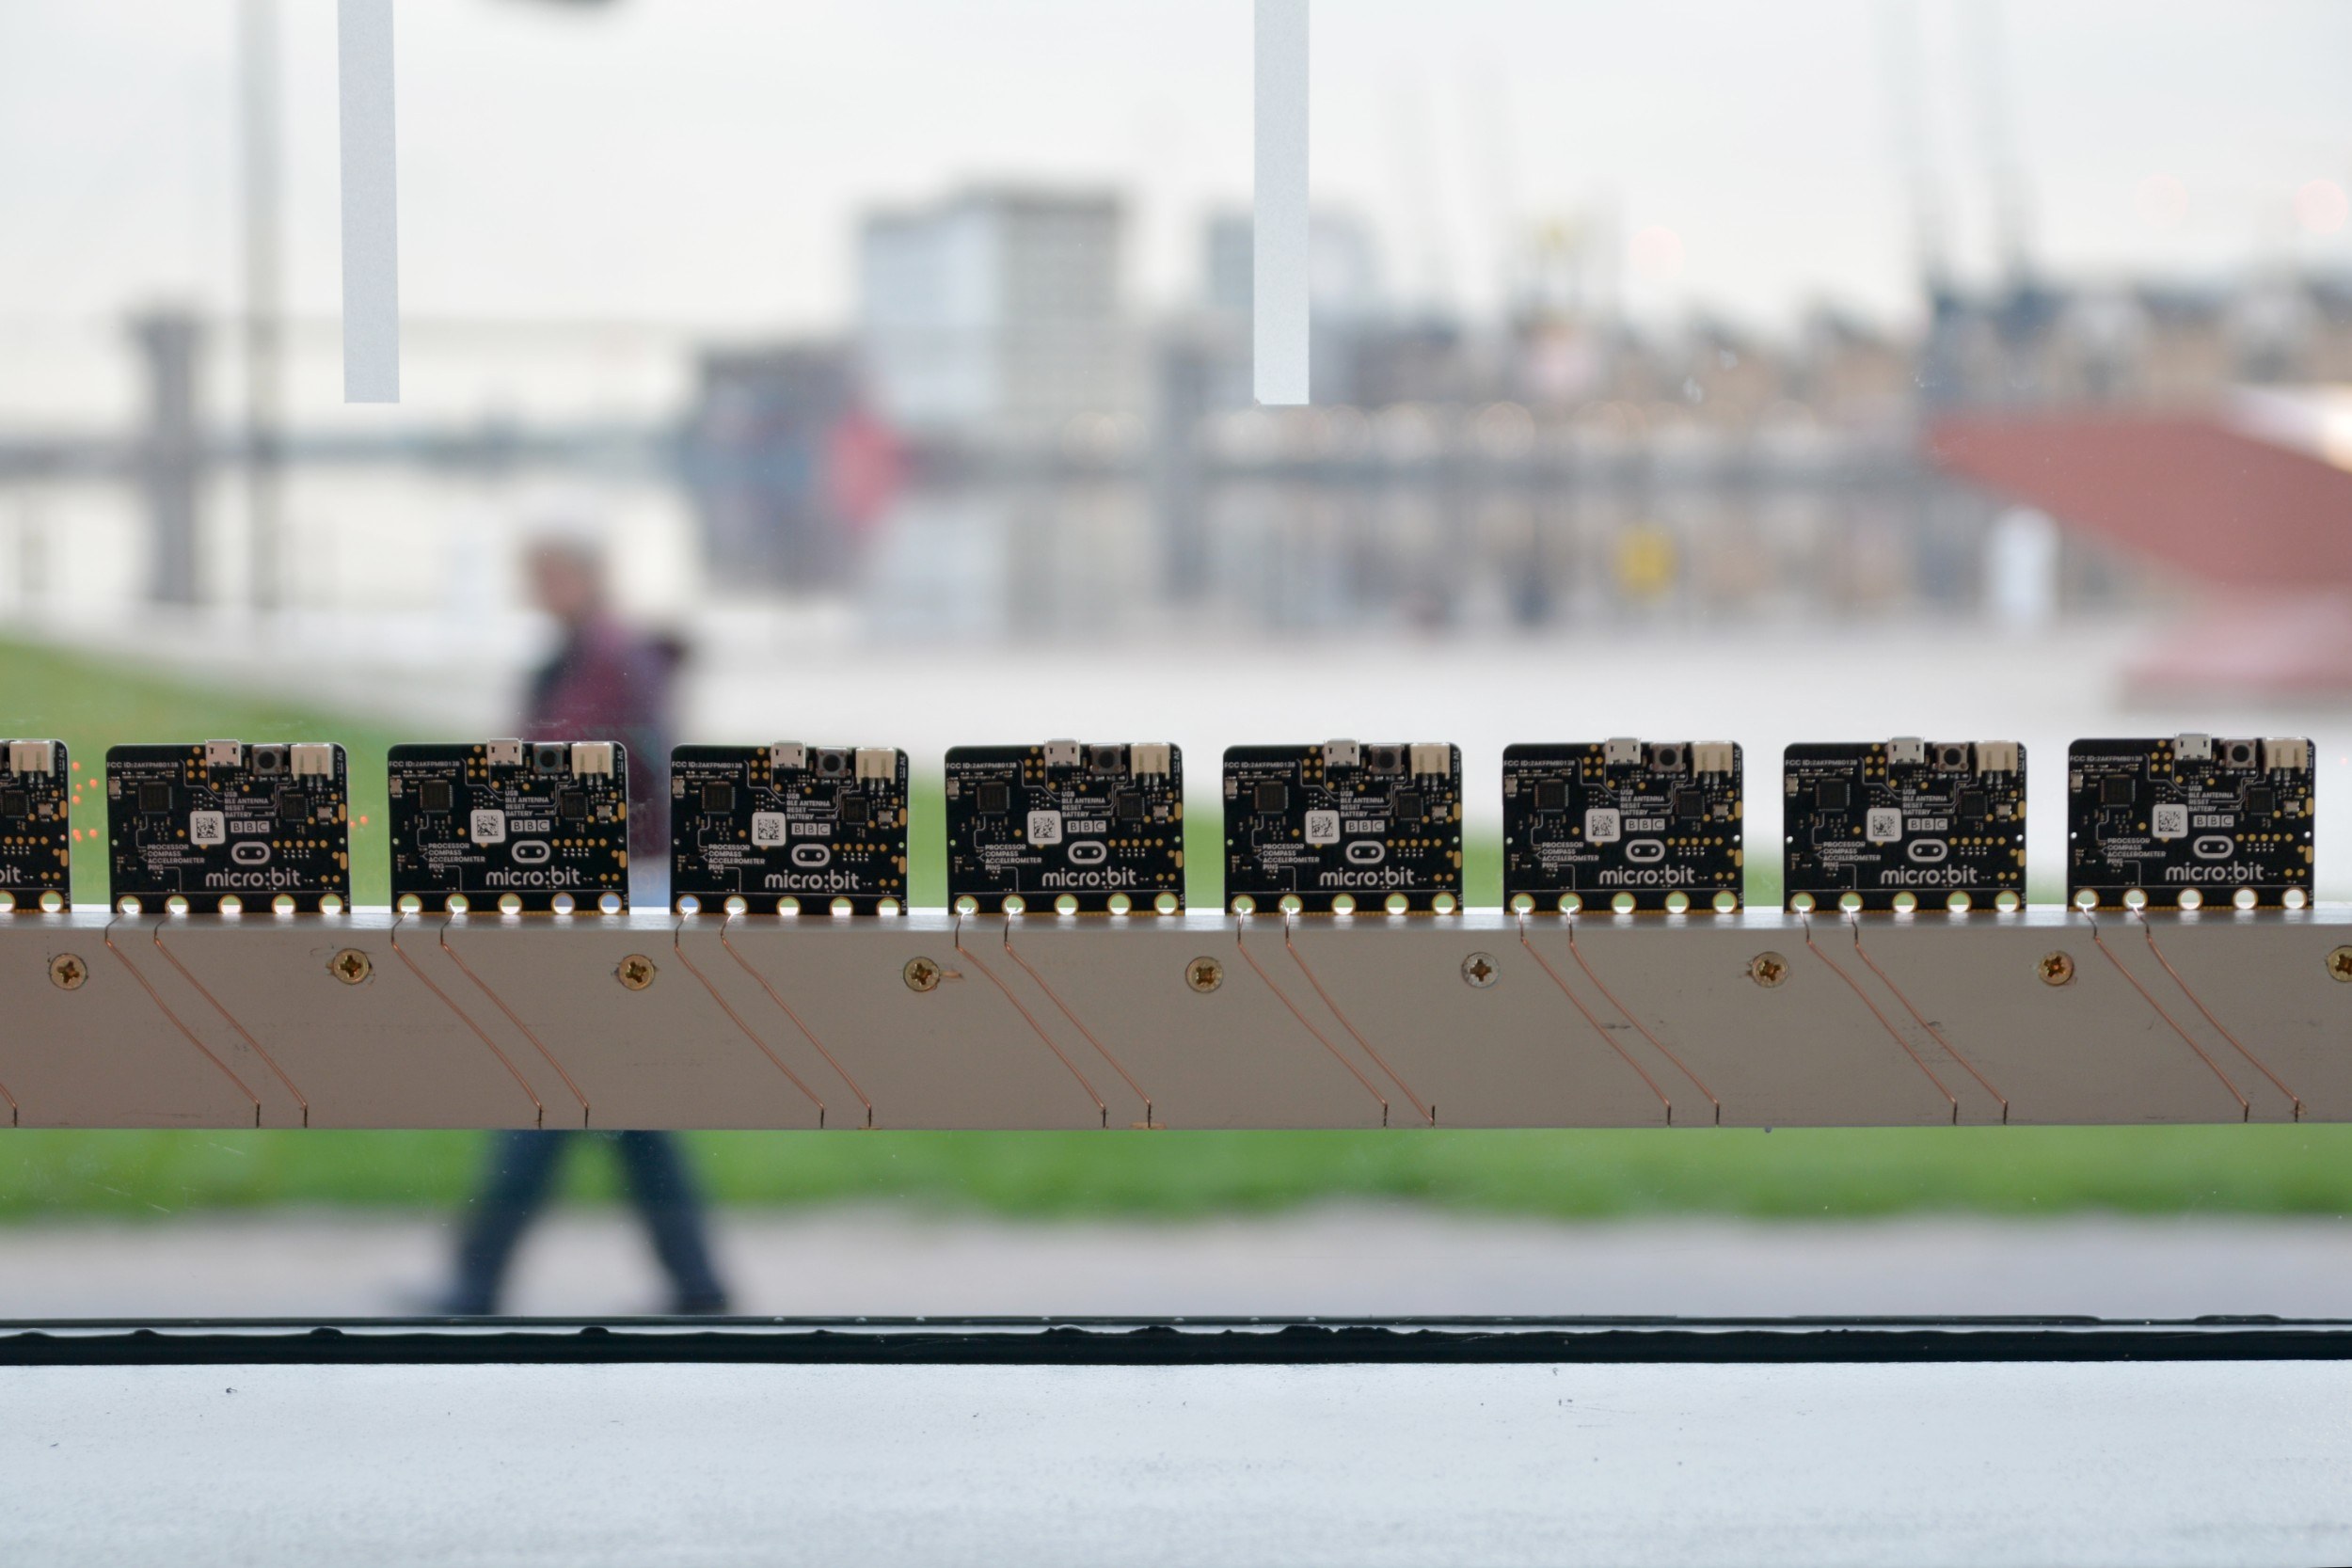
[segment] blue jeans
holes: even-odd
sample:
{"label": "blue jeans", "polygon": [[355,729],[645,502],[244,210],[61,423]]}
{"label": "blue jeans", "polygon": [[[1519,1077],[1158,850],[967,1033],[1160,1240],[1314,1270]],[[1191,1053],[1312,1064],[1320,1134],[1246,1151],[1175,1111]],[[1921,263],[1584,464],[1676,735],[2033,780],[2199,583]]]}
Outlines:
{"label": "blue jeans", "polygon": [[489,1315],[495,1310],[513,1252],[545,1203],[565,1152],[578,1141],[592,1138],[609,1146],[620,1162],[629,1195],[673,1287],[671,1310],[684,1314],[724,1311],[725,1294],[710,1257],[699,1195],[675,1135],[658,1132],[509,1131],[494,1134],[485,1181],[459,1243],[456,1283],[445,1308],[453,1315]]}

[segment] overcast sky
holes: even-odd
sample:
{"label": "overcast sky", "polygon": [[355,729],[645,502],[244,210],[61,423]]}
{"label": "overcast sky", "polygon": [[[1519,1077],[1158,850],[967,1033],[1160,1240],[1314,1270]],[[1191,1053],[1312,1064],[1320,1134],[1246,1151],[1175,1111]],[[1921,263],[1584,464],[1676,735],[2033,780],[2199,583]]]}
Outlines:
{"label": "overcast sky", "polygon": [[[1134,290],[1143,301],[1173,300],[1195,286],[1200,215],[1248,196],[1249,25],[1247,0],[622,0],[594,8],[525,0],[399,0],[402,288],[411,313],[650,320],[758,329],[831,325],[848,306],[855,214],[978,177],[1110,184],[1134,199]],[[1906,144],[1917,127],[1964,266],[1986,264],[1989,132],[1979,36],[1958,0],[1573,2],[1569,0],[1322,0],[1314,16],[1313,152],[1316,198],[1375,222],[1398,292],[1490,305],[1501,290],[1504,237],[1541,220],[1607,212],[1644,264],[1628,270],[1633,305],[1657,313],[1699,305],[1769,325],[1818,298],[1889,315],[1909,309],[1915,268]],[[2037,252],[2055,270],[2215,272],[2286,258],[2352,263],[2352,233],[2295,198],[2313,180],[2352,184],[2352,7],[2323,0],[2157,5],[2145,0],[2010,0],[2000,93],[2027,176]],[[7,0],[0,4],[0,319],[111,316],[133,300],[234,301],[233,0]],[[337,303],[333,4],[283,0],[292,293],[298,309],[327,315]],[[1913,116],[1886,66],[1910,15],[1922,43]]]}

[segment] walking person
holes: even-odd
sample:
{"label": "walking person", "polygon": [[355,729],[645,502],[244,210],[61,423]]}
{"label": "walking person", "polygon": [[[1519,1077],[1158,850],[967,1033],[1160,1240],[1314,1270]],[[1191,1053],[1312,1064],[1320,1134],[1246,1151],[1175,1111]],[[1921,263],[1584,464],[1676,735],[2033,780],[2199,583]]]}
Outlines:
{"label": "walking person", "polygon": [[[527,571],[534,601],[561,626],[562,645],[530,681],[521,733],[527,740],[615,740],[628,748],[631,901],[666,902],[670,724],[680,649],[628,628],[610,609],[603,554],[592,545],[568,537],[549,537],[530,547]],[[566,1153],[584,1142],[609,1147],[618,1161],[630,1196],[671,1286],[669,1311],[681,1314],[715,1314],[726,1310],[726,1294],[710,1255],[702,1200],[681,1141],[671,1132],[531,1130],[494,1133],[485,1182],[465,1217],[453,1285],[441,1306],[450,1316],[495,1313],[515,1249],[545,1206]]]}

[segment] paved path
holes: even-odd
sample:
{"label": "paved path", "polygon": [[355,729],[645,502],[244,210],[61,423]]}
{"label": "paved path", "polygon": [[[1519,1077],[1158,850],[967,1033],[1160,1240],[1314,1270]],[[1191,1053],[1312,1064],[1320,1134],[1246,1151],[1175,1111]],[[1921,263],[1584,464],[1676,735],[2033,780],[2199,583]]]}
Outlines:
{"label": "paved path", "polygon": [[[743,1311],[785,1315],[1650,1314],[1715,1315],[1841,1314],[2352,1315],[2352,1223],[2330,1220],[2074,1218],[2038,1222],[1935,1219],[1826,1224],[1697,1221],[1570,1225],[1352,1205],[1194,1224],[1025,1224],[857,1209],[735,1212],[721,1221],[720,1244]],[[437,1218],[358,1216],[314,1211],[169,1222],[0,1227],[0,1316],[366,1315],[415,1310],[444,1267],[449,1231]],[[557,1216],[533,1236],[522,1256],[513,1307],[535,1315],[609,1315],[650,1310],[661,1294],[645,1246],[624,1214],[593,1211]]]}

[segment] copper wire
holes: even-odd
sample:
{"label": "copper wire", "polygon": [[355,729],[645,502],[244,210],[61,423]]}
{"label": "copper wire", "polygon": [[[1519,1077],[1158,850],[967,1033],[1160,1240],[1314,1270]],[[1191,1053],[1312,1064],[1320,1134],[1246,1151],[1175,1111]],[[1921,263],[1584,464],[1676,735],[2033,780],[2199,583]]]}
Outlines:
{"label": "copper wire", "polygon": [[1145,1107],[1145,1126],[1152,1124],[1152,1102],[1151,1097],[1036,969],[1014,949],[1011,942],[1012,917],[1005,917],[1004,950],[1038,986],[1069,1022],[1118,1074]]}
{"label": "copper wire", "polygon": [[1910,1043],[1892,1023],[1864,990],[1814,942],[1809,918],[1803,918],[1805,944],[1846,983],[1887,1033],[1944,1096],[1950,1105],[1952,1122],[1958,1125],[1960,1102]]}
{"label": "copper wire", "polygon": [[2162,952],[2153,936],[2153,926],[2140,911],[2134,911],[2153,954],[2201,1014],[2241,1055],[2291,1101],[2294,1119],[2300,1121],[2304,1107],[2300,1098],[2247,1048],[2210,1010]]}
{"label": "copper wire", "polygon": [[310,1103],[294,1082],[255,1037],[170,951],[162,942],[163,922],[159,921],[152,932],[152,941],[157,950],[188,983],[221,1017],[268,1068],[299,1105],[303,1127],[310,1126]]}
{"label": "copper wire", "polygon": [[389,934],[391,949],[412,974],[466,1025],[515,1080],[533,1104],[536,1122],[545,1125],[545,1106],[529,1083],[503,1051],[474,1020],[437,986],[399,944],[397,933],[405,915],[397,914]]}
{"label": "copper wire", "polygon": [[1567,987],[1559,975],[1528,940],[1525,916],[1518,917],[1518,941],[1607,1046],[1620,1057],[1641,1079],[1663,1106],[1668,1126],[1673,1124],[1673,1108],[1671,1101],[1651,1076],[1611,1035],[1599,1021]]}
{"label": "copper wire", "polygon": [[866,1128],[875,1126],[875,1106],[847,1069],[826,1048],[797,1012],[784,999],[760,971],[751,964],[728,941],[726,931],[736,917],[730,914],[723,920],[720,929],[721,945],[754,980],[850,1089],[864,1108]]}
{"label": "copper wire", "polygon": [[1605,999],[1709,1101],[1714,1124],[1722,1125],[1722,1105],[1718,1099],[1691,1068],[1614,995],[1584,958],[1577,940],[1577,916],[1570,914],[1567,924],[1568,942],[1572,956],[1585,975]]}
{"label": "copper wire", "polygon": [[1390,1102],[1359,1069],[1314,1025],[1257,961],[1242,939],[1244,918],[1237,915],[1235,923],[1237,949],[1243,958],[1292,1015],[1375,1099],[1381,1108],[1383,1127],[1389,1126]]}
{"label": "copper wire", "polygon": [[200,1039],[166,1002],[158,991],[113,942],[111,934],[115,922],[111,920],[101,935],[103,944],[124,966],[180,1034],[224,1075],[253,1103],[255,1125],[261,1126],[262,1108],[259,1098],[247,1085]]}
{"label": "copper wire", "polygon": [[2250,1102],[2211,1056],[2132,974],[2105,943],[2096,920],[2088,911],[2081,911],[2090,926],[2094,944],[2116,969],[2221,1083],[2241,1105],[2241,1120],[2250,1120]]}
{"label": "copper wire", "polygon": [[440,948],[525,1037],[557,1073],[580,1105],[583,1126],[591,1120],[592,1109],[587,1098],[553,1053],[511,1006],[467,964],[455,948],[447,942],[446,934],[451,921],[445,920],[438,932]]}
{"label": "copper wire", "polygon": [[1027,1022],[1035,1034],[1080,1084],[1097,1105],[1104,1126],[1108,1127],[1108,1105],[1092,1085],[1052,1038],[1037,1019],[1008,986],[971,950],[962,947],[961,940],[961,920],[959,916],[954,932],[954,943],[958,951],[970,960],[978,971],[993,984]]}
{"label": "copper wire", "polygon": [[786,1078],[818,1109],[820,1128],[824,1125],[826,1109],[823,1101],[768,1045],[740,1017],[685,952],[680,938],[683,923],[682,917],[674,930],[674,951],[688,972],[700,981],[714,1001],[736,1026]]}
{"label": "copper wire", "polygon": [[1906,994],[1867,953],[1861,942],[1861,927],[1858,920],[1850,919],[1857,955],[1882,981],[1919,1026],[1931,1037],[1999,1103],[2004,1126],[2008,1123],[2010,1106],[2008,1100],[1920,1011]]}
{"label": "copper wire", "polygon": [[1405,1095],[1426,1123],[1435,1126],[1437,1117],[1434,1106],[1424,1104],[1356,1027],[1319,981],[1292,941],[1294,920],[1286,914],[1284,921],[1284,944],[1291,957],[1323,1003],[1354,1040]]}

